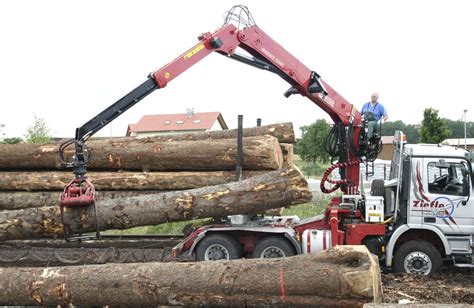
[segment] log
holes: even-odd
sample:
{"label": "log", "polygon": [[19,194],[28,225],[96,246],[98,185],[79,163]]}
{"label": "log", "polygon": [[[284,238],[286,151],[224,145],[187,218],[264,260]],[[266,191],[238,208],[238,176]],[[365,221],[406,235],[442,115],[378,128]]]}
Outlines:
{"label": "log", "polygon": [[[191,140],[229,139],[233,139],[237,138],[237,129],[233,129],[229,130],[200,132],[188,133],[174,133],[163,135],[143,138],[151,142]],[[292,122],[288,122],[286,123],[281,123],[249,128],[243,128],[243,137],[248,137],[270,135],[276,137],[280,143],[295,143],[295,136]],[[137,137],[120,137],[119,140],[125,140]],[[91,139],[92,141],[96,139]]]}
{"label": "log", "polygon": [[213,261],[193,263],[165,263],[155,262],[144,264],[115,264],[38,268],[0,268],[0,305],[28,305],[95,306],[159,306],[164,305],[201,306],[232,306],[236,307],[265,306],[303,307],[316,306],[361,307],[364,303],[371,302],[380,303],[382,296],[380,270],[377,261],[364,246],[337,246],[333,249],[316,254],[309,254],[279,259],[254,259],[227,261]]}
{"label": "log", "polygon": [[184,239],[184,235],[177,234],[173,235],[119,235],[103,234],[100,240],[68,242],[61,239],[45,239],[23,240],[16,240],[0,242],[0,250],[12,250],[26,248],[33,250],[40,248],[51,249],[63,249],[102,248],[158,248],[162,249],[172,247],[176,245]]}
{"label": "log", "polygon": [[164,249],[160,248],[114,248],[110,247],[104,248],[47,248],[42,247],[38,248],[21,248],[9,250],[0,249],[0,266],[22,266],[37,267],[63,265],[77,265],[92,264],[115,263],[129,263],[161,261],[163,256]]}
{"label": "log", "polygon": [[[30,192],[6,192],[2,191],[0,194],[0,210],[14,210],[40,207],[59,206],[59,198],[62,192],[56,191]],[[106,200],[126,198],[134,197],[149,194],[153,194],[162,193],[159,191],[147,190],[145,191],[102,191],[98,193],[98,198],[99,202],[102,200]]]}
{"label": "log", "polygon": [[[185,221],[199,218],[216,217],[222,217],[227,215],[249,213],[260,213],[268,209],[283,207],[308,202],[312,198],[304,177],[298,169],[286,168],[237,182],[188,190],[146,195],[98,202],[98,209],[99,223],[101,230],[114,229],[125,229],[137,226],[155,225],[173,221]],[[57,237],[63,234],[63,225],[61,224],[59,207],[52,206],[0,212],[0,240],[37,238],[42,237]],[[76,233],[80,231],[93,231],[95,227],[94,215],[91,207],[84,208],[66,208],[66,216],[67,222],[64,227],[68,233]]]}
{"label": "log", "polygon": [[[15,210],[38,207],[59,206],[59,197],[61,193],[56,191],[53,192],[49,191],[44,192],[0,192],[0,211],[5,210]],[[98,195],[99,202],[101,200],[117,199],[133,197],[149,194],[165,193],[166,191],[145,190],[143,191],[100,191]],[[271,216],[281,216],[284,208],[280,208],[267,210],[264,213]]]}
{"label": "log", "polygon": [[[122,140],[106,139],[96,140],[87,144],[92,148],[93,159],[87,165],[89,170],[129,170],[152,171],[212,171],[235,170],[236,158],[236,139],[201,140],[191,141],[163,141],[155,142],[150,139],[143,139],[131,138]],[[0,170],[53,170],[61,167],[58,154],[59,144],[46,144],[42,145],[30,144],[0,144]],[[250,170],[276,170],[282,167],[282,154],[277,138],[270,136],[243,138],[243,169]],[[74,150],[71,145],[65,152],[65,156],[70,158],[73,154]]]}
{"label": "log", "polygon": [[[162,191],[191,189],[227,183],[235,181],[235,171],[211,171],[189,172],[183,171],[181,172],[88,172],[87,175],[97,190],[101,191],[114,190],[128,191],[135,190],[158,190]],[[0,191],[62,191],[67,184],[72,180],[73,176],[72,172],[68,171],[51,171],[19,172],[11,171],[9,172],[0,172]],[[266,171],[244,171],[242,175],[244,179],[264,173]]]}

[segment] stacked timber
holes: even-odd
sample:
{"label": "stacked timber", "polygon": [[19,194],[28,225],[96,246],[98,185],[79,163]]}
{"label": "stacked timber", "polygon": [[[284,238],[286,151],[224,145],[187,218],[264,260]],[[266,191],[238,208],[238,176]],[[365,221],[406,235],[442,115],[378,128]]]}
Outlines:
{"label": "stacked timber", "polygon": [[[131,197],[140,195],[171,191],[192,189],[228,183],[235,180],[236,144],[237,129],[223,131],[191,133],[141,138],[130,137],[103,139],[92,139],[86,143],[92,150],[93,158],[88,165],[88,177],[94,184],[102,200]],[[58,154],[60,143],[39,145],[31,144],[0,145],[0,210],[5,210],[58,205],[59,194],[72,178],[72,171],[65,171],[61,166]],[[292,153],[292,144],[295,140],[292,123],[284,123],[243,129],[243,179],[291,165]],[[71,156],[75,150],[71,147],[66,150],[66,157]]]}
{"label": "stacked timber", "polygon": [[[88,164],[88,177],[99,192],[99,212],[101,229],[120,229],[207,217],[220,217],[231,214],[258,213],[268,210],[306,202],[311,198],[303,175],[291,163],[294,135],[291,123],[243,129],[243,180],[235,183],[236,146],[237,130],[153,137],[139,139],[133,137],[91,140],[87,143],[92,149],[93,158]],[[63,229],[59,214],[59,197],[62,190],[72,178],[72,173],[61,169],[58,156],[59,144],[18,144],[14,145],[0,145],[0,211],[0,240],[61,236]],[[69,209],[67,231],[92,230],[94,226],[92,208]],[[73,147],[66,149],[66,156],[73,154]]]}

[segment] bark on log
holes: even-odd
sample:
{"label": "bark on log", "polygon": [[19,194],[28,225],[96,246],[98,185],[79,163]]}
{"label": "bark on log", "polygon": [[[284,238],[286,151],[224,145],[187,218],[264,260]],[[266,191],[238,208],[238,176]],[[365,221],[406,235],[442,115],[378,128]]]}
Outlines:
{"label": "bark on log", "polygon": [[46,239],[24,240],[20,240],[4,241],[0,242],[0,250],[12,250],[26,248],[33,250],[38,248],[55,249],[63,249],[102,248],[144,248],[165,248],[174,246],[184,239],[184,235],[118,235],[102,234],[102,238],[99,240],[87,241],[67,242],[62,239]]}
{"label": "bark on log", "polygon": [[368,302],[380,303],[382,296],[380,273],[377,261],[364,246],[338,246],[333,249],[316,254],[309,254],[279,259],[253,259],[229,261],[188,263],[170,263],[124,264],[120,266],[114,264],[43,268],[0,268],[0,305],[30,305],[127,306],[148,306],[171,305],[198,306],[206,305],[213,306],[284,306],[293,307],[328,306],[359,307]]}
{"label": "bark on log", "polygon": [[[5,210],[16,210],[30,208],[54,206],[59,206],[59,197],[61,193],[56,191],[48,191],[46,192],[0,192],[0,211]],[[119,199],[124,198],[134,197],[142,195],[151,194],[164,193],[169,191],[144,190],[146,191],[100,191],[98,194],[99,200]],[[267,210],[263,213],[267,215],[272,215],[281,216],[283,212],[284,208],[280,208]]]}
{"label": "bark on log", "polygon": [[[235,170],[236,156],[236,139],[201,140],[191,141],[166,141],[154,142],[150,140],[133,138],[121,140],[108,139],[98,140],[88,143],[92,148],[93,159],[88,163],[88,170],[132,170],[155,171],[212,171]],[[61,168],[58,155],[59,145],[53,144],[37,145],[33,144],[0,144],[0,170],[21,170],[25,169],[36,170],[52,170]],[[270,136],[243,138],[243,169],[250,170],[276,170],[282,167],[282,154],[277,138]],[[73,146],[67,148],[65,156],[70,158],[73,154]]]}
{"label": "bark on log", "polygon": [[[183,171],[181,172],[88,172],[87,175],[97,190],[158,190],[162,191],[191,189],[228,183],[236,180],[234,171],[209,171],[191,172]],[[70,182],[73,177],[72,171],[53,171],[19,172],[11,171],[9,172],[0,172],[0,191],[62,191],[66,185]],[[266,171],[243,171],[243,179],[262,174]]]}
{"label": "bark on log", "polygon": [[[295,143],[295,136],[292,122],[287,123],[272,124],[258,127],[243,128],[243,137],[248,137],[269,135],[276,137],[280,143]],[[237,129],[232,129],[230,130],[214,131],[177,134],[172,134],[143,138],[149,140],[150,142],[165,141],[197,140],[224,139],[233,139],[237,138]],[[122,137],[116,139],[125,140],[137,137]],[[92,142],[98,139],[91,139]]]}
{"label": "bark on log", "polygon": [[[107,200],[98,203],[98,210],[99,222],[101,230],[114,229],[125,229],[137,226],[156,225],[162,223],[174,221],[185,221],[199,218],[214,217],[221,217],[227,215],[247,213],[260,213],[268,209],[283,207],[306,202],[312,199],[304,176],[296,169],[290,169],[286,168],[237,182],[189,190],[146,195],[137,197]],[[42,237],[57,237],[63,234],[63,225],[61,224],[59,207],[43,207],[0,212],[0,240],[37,238]],[[91,207],[85,208],[66,208],[66,230],[72,233],[79,231],[91,231],[95,229],[94,215]]]}
{"label": "bark on log", "polygon": [[[0,192],[0,210],[17,210],[21,209],[42,207],[59,206],[59,199],[61,192],[57,191],[48,191],[44,192]],[[157,194],[163,192],[147,190],[145,191],[101,191],[98,195],[99,201],[104,200],[127,198],[135,197],[148,194]]]}
{"label": "bark on log", "polygon": [[164,248],[115,248],[111,247],[103,248],[42,248],[21,248],[9,250],[0,249],[0,266],[19,266],[40,267],[47,266],[97,264],[114,263],[158,262],[162,260]]}

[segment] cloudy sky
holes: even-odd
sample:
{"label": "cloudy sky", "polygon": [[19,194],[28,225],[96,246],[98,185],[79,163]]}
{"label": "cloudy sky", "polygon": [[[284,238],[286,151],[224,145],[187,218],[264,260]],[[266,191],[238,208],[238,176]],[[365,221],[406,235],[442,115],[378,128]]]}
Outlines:
{"label": "cloudy sky", "polygon": [[[146,80],[147,74],[166,64],[194,45],[200,33],[214,31],[222,25],[224,12],[236,4],[244,4],[249,7],[258,26],[307,66],[321,75],[324,80],[359,108],[370,98],[371,91],[379,91],[381,101],[388,109],[390,120],[402,120],[407,123],[420,123],[424,108],[431,107],[439,110],[440,116],[460,120],[464,109],[468,109],[467,120],[474,121],[472,86],[474,67],[474,1],[410,1],[406,0],[392,1],[337,1],[234,1],[225,0],[175,1],[36,1],[0,1],[0,98],[1,102],[0,123],[6,126],[1,130],[5,137],[23,136],[35,115],[44,119],[54,136],[73,137],[75,129]],[[170,83],[167,87],[156,91],[101,131],[98,136],[124,135],[128,124],[137,122],[143,114],[180,113],[191,107],[197,112],[221,111],[230,128],[236,127],[237,114],[244,114],[244,126],[253,126],[257,118],[262,118],[264,124],[291,120],[297,128],[328,116],[309,100],[296,96],[285,99],[282,94],[289,86],[277,76],[213,54],[208,57]]]}

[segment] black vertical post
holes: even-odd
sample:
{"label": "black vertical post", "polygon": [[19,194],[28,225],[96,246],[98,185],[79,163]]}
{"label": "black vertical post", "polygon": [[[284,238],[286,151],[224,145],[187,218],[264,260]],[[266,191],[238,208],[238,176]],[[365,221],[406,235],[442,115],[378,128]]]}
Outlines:
{"label": "black vertical post", "polygon": [[[342,163],[348,162],[349,160],[349,156],[347,144],[347,137],[346,128],[342,122],[343,121],[341,121],[336,124],[337,126],[337,132],[339,136],[338,139],[339,140],[338,147],[338,161]],[[341,179],[347,179],[347,177],[346,168],[341,168],[340,167],[339,172]],[[344,189],[348,186],[346,184],[342,184],[340,188]]]}
{"label": "black vertical post", "polygon": [[257,127],[260,127],[261,125],[262,119],[261,118],[257,118]]}
{"label": "black vertical post", "polygon": [[236,181],[240,181],[242,178],[242,170],[243,150],[243,115],[238,115],[238,120],[237,141],[237,148],[236,169],[236,173],[235,177]]}

